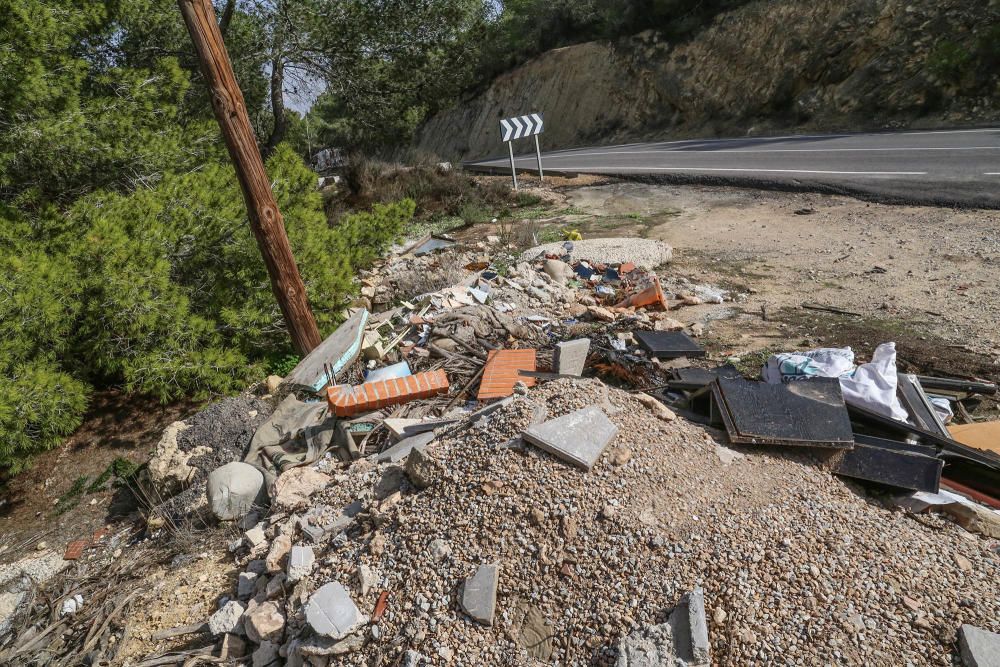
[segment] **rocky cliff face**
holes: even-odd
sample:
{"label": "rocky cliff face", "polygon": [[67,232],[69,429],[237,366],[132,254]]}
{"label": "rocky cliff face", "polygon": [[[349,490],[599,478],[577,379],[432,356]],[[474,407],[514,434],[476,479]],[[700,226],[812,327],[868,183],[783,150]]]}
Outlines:
{"label": "rocky cliff face", "polygon": [[983,65],[987,58],[1000,58],[1000,21],[1000,0],[761,0],[716,17],[713,23],[684,43],[666,43],[650,32],[614,44],[593,42],[551,51],[496,79],[484,93],[430,119],[419,133],[417,147],[454,160],[503,153],[497,122],[503,117],[537,111],[545,113],[544,149],[623,142],[643,139],[806,131],[841,131],[910,126],[928,126],[993,121],[1000,117],[1000,87],[994,68]]}

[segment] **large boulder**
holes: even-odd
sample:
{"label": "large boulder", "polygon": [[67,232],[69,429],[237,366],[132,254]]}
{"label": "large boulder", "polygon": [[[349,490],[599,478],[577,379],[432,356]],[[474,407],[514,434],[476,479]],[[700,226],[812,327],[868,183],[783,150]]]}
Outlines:
{"label": "large boulder", "polygon": [[235,520],[243,517],[254,507],[261,507],[267,505],[267,495],[264,477],[260,470],[246,463],[240,462],[232,462],[215,469],[208,477],[206,492],[209,505],[212,512],[219,520]]}

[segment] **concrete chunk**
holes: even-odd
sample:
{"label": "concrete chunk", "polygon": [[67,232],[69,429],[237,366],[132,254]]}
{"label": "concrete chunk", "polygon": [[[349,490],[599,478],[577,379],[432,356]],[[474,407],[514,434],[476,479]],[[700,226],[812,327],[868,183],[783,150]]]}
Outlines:
{"label": "concrete chunk", "polygon": [[253,596],[256,586],[258,574],[251,572],[243,572],[239,574],[237,586],[237,597],[240,599],[246,599]]}
{"label": "concrete chunk", "polygon": [[959,629],[959,645],[963,666],[968,667],[1000,667],[1000,634],[991,632],[964,623]]}
{"label": "concrete chunk", "polygon": [[589,471],[618,432],[618,428],[608,420],[604,413],[597,407],[591,406],[564,416],[530,427],[522,433],[522,437],[527,441],[562,459]]}
{"label": "concrete chunk", "polygon": [[557,343],[555,347],[553,359],[553,371],[559,374],[581,376],[585,367],[590,345],[590,339],[585,338]]}
{"label": "concrete chunk", "polygon": [[378,463],[396,463],[406,458],[413,449],[424,450],[428,444],[434,440],[435,436],[434,432],[428,432],[409,437],[404,439],[395,445],[379,454]]}
{"label": "concrete chunk", "polygon": [[480,566],[474,574],[465,580],[460,602],[462,610],[475,620],[483,625],[492,626],[494,621],[496,609],[496,593],[497,589],[499,564],[485,564]]}
{"label": "concrete chunk", "polygon": [[347,591],[339,582],[330,582],[318,589],[311,597],[306,607],[306,619],[315,632],[336,640],[351,634],[363,621],[362,615]]}
{"label": "concrete chunk", "polygon": [[238,633],[241,629],[241,620],[245,610],[244,605],[236,601],[230,601],[209,617],[208,624],[210,632],[214,636],[226,633]]}
{"label": "concrete chunk", "polygon": [[676,667],[709,667],[711,663],[709,648],[707,623],[705,615],[703,591],[700,587],[682,597],[679,603],[671,612],[666,623],[636,630],[619,642],[619,658],[614,667],[660,667],[667,664]]}
{"label": "concrete chunk", "polygon": [[292,584],[307,576],[311,573],[315,560],[313,548],[309,546],[304,546],[296,545],[291,548],[287,572],[288,579]]}

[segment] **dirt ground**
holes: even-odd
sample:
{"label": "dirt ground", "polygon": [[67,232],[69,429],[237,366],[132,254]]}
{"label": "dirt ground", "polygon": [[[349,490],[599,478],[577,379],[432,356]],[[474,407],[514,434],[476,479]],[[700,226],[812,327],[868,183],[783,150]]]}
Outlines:
{"label": "dirt ground", "polygon": [[[709,349],[734,355],[793,347],[852,345],[863,356],[881,342],[896,340],[903,369],[934,374],[1000,379],[1000,294],[995,267],[1000,257],[1000,212],[871,204],[847,197],[802,193],[767,192],[720,187],[653,185],[630,182],[593,181],[575,188],[566,179],[535,192],[554,199],[549,217],[541,216],[537,222],[544,230],[578,229],[584,237],[641,236],[665,240],[674,247],[674,261],[665,273],[731,289],[737,298],[730,308],[692,307],[677,311],[678,320],[705,324],[705,342]],[[803,309],[803,304],[832,307],[852,314]]]}
{"label": "dirt ground", "polygon": [[[113,519],[127,519],[135,504],[109,479],[94,489],[90,488],[117,458],[123,458],[137,465],[145,462],[166,425],[195,411],[196,403],[181,403],[165,406],[150,398],[127,397],[116,391],[106,391],[95,394],[82,426],[59,447],[39,456],[30,468],[0,489],[0,562],[10,562],[35,549],[39,542],[46,542],[48,547],[60,553],[69,542],[89,536]],[[76,494],[72,490],[81,478],[87,478],[84,488]]]}

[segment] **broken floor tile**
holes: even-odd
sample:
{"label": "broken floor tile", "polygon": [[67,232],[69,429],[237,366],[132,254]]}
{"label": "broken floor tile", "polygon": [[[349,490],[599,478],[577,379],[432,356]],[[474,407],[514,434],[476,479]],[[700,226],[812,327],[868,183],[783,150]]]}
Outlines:
{"label": "broken floor tile", "polygon": [[326,584],[313,593],[306,607],[306,619],[315,632],[333,639],[340,639],[352,633],[364,620],[358,608],[343,585],[338,582],[331,582]]}
{"label": "broken floor tile", "polygon": [[997,667],[1000,663],[1000,634],[991,632],[964,623],[959,630],[959,646],[964,667]]}
{"label": "broken floor tile", "polygon": [[522,437],[527,441],[554,455],[589,471],[618,432],[618,428],[608,420],[603,411],[596,407],[591,406],[543,423],[531,426],[522,433]]}
{"label": "broken floor tile", "polygon": [[245,610],[244,605],[236,601],[229,601],[224,606],[209,617],[208,624],[209,630],[213,636],[228,633],[236,633],[240,631],[241,620]]}
{"label": "broken floor tile", "polygon": [[432,431],[428,433],[424,433],[407,438],[394,445],[388,449],[380,453],[378,459],[379,463],[396,463],[406,458],[414,448],[422,450],[436,437]]}
{"label": "broken floor tile", "polygon": [[512,395],[515,383],[520,381],[529,387],[534,386],[535,382],[534,378],[519,376],[519,370],[536,371],[536,351],[532,349],[520,349],[516,350],[490,350],[477,396],[479,401],[497,398],[504,398]]}
{"label": "broken floor tile", "polygon": [[696,588],[693,592],[686,594],[671,612],[666,623],[639,629],[622,638],[619,644],[619,656],[615,667],[660,667],[664,665],[675,667],[708,667],[710,663],[707,623],[704,610],[704,596],[701,588]]}
{"label": "broken floor tile", "polygon": [[491,627],[494,621],[496,608],[496,596],[499,564],[485,564],[480,566],[474,574],[465,580],[460,602],[462,610],[477,622]]}

